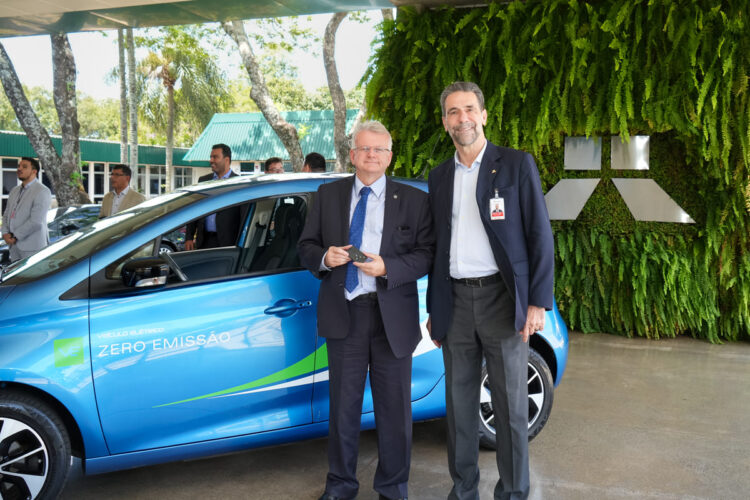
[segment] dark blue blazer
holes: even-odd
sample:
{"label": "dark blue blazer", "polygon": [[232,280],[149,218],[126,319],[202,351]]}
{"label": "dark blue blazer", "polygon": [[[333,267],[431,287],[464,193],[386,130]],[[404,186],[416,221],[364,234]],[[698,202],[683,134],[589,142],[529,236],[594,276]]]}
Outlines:
{"label": "dark blue blazer", "polygon": [[[377,278],[376,283],[379,306],[389,344],[396,357],[401,358],[411,354],[421,339],[419,322],[417,280],[430,271],[434,250],[434,237],[427,193],[386,177],[384,217],[381,245],[379,254],[385,262],[387,278]],[[322,280],[318,301],[318,333],[325,338],[345,338],[349,330],[349,316],[344,287],[347,266],[339,266],[329,271],[319,271],[323,256],[330,246],[343,246],[349,244],[349,214],[354,176],[334,182],[321,185],[310,209],[298,246],[301,264]]]}
{"label": "dark blue blazer", "polygon": [[[488,141],[477,181],[476,202],[502,278],[515,300],[515,328],[520,331],[524,326],[529,303],[550,310],[553,306],[554,248],[552,233],[537,167],[531,155],[521,151],[496,146]],[[430,200],[435,224],[436,254],[429,282],[427,307],[431,315],[432,337],[437,340],[444,338],[450,325],[452,310],[452,286],[450,276],[450,250],[455,161],[452,157],[431,171],[428,179]],[[497,190],[497,196],[504,198],[505,220],[491,220],[489,211],[490,201]]]}

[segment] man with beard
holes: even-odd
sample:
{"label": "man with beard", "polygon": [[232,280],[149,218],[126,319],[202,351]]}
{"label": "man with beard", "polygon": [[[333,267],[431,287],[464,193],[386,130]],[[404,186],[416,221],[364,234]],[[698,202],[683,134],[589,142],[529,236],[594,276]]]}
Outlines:
{"label": "man with beard", "polygon": [[40,166],[35,158],[23,157],[17,168],[17,175],[21,183],[13,188],[9,194],[7,205],[2,218],[2,236],[9,249],[10,261],[14,262],[32,255],[47,246],[49,241],[46,217],[51,201],[51,194],[48,188],[42,184],[38,177]]}
{"label": "man with beard", "polygon": [[446,390],[449,468],[453,484],[448,499],[478,499],[479,470],[478,466],[480,385],[482,361],[486,360],[495,417],[499,477],[494,494],[495,499],[526,499],[529,493],[527,372],[529,335],[544,328],[545,312],[553,307],[553,238],[537,168],[529,153],[496,146],[485,139],[483,128],[487,120],[483,93],[475,83],[456,82],[447,87],[441,95],[442,121],[456,148],[455,156],[434,169],[429,175],[429,190],[437,243],[428,292],[429,329],[436,346],[442,347],[446,371]]}
{"label": "man with beard", "polygon": [[[203,248],[214,248],[235,245],[243,212],[240,207],[234,206],[210,215],[187,225],[186,230],[185,251]],[[230,169],[231,161],[231,148],[224,144],[217,144],[212,147],[209,163],[213,173],[200,177],[199,182],[229,178],[238,175]]]}

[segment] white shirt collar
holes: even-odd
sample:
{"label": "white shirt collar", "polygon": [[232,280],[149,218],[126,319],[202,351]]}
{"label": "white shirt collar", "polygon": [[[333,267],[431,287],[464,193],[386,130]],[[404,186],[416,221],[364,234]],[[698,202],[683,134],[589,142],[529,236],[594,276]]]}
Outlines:
{"label": "white shirt collar", "polygon": [[483,147],[473,162],[471,166],[464,165],[460,162],[459,157],[458,151],[455,152],[454,157],[456,167],[463,167],[471,170],[475,168],[480,166],[487,147],[488,142],[485,137],[485,143]]}
{"label": "white shirt collar", "polygon": [[[384,174],[380,177],[369,186],[376,198],[380,199],[385,190],[386,182],[386,178]],[[361,190],[365,185],[355,174],[354,190],[355,190],[354,194],[358,197]]]}
{"label": "white shirt collar", "polygon": [[113,191],[114,195],[119,198],[123,197],[127,194],[129,190],[129,186],[126,186],[119,194],[115,191]]}

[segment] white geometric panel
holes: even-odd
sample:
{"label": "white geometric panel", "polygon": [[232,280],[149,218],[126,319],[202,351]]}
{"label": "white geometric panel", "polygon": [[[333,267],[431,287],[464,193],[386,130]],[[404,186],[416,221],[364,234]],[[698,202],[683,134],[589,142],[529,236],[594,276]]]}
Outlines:
{"label": "white geometric panel", "polygon": [[622,170],[649,170],[649,142],[650,136],[630,136],[630,142],[625,144],[620,136],[611,136],[611,168]]}
{"label": "white geometric panel", "polygon": [[601,154],[602,146],[601,137],[593,137],[589,138],[583,137],[565,137],[564,148],[564,170],[601,170]]}
{"label": "white geometric panel", "polygon": [[636,220],[643,221],[681,223],[696,223],[653,179],[636,179],[614,178],[612,180]]}
{"label": "white geometric panel", "polygon": [[575,220],[592,194],[601,179],[561,179],[545,196],[545,200],[550,218],[552,220]]}

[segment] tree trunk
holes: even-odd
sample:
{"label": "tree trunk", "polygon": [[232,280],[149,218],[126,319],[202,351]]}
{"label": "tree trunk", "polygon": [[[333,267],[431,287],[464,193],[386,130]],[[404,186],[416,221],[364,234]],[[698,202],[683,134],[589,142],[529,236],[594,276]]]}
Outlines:
{"label": "tree trunk", "polygon": [[[133,29],[129,26],[126,30],[127,39],[128,89],[128,93],[130,128],[130,166],[134,179],[139,175],[138,168],[138,147],[137,124],[137,117],[138,97],[136,92],[135,69],[135,50],[133,36]],[[147,171],[144,175],[148,175]]]}
{"label": "tree trunk", "polygon": [[171,192],[173,188],[172,184],[173,144],[173,137],[175,110],[174,84],[167,86],[168,119],[166,134],[166,149],[165,186],[166,186],[163,192]]}
{"label": "tree trunk", "polygon": [[120,164],[128,164],[128,107],[126,77],[125,48],[125,41],[124,28],[119,28],[118,33],[119,76],[120,96]]}
{"label": "tree trunk", "polygon": [[51,176],[56,190],[58,184],[60,164],[60,159],[48,134],[42,125],[27,99],[12,62],[5,51],[4,46],[0,42],[0,78],[6,95],[20,123],[39,159],[45,174]]}
{"label": "tree trunk", "polygon": [[78,187],[80,180],[79,175],[80,158],[79,135],[79,123],[77,117],[76,84],[76,70],[74,58],[67,34],[63,33],[50,34],[52,47],[53,73],[53,98],[60,124],[62,139],[62,146],[61,163],[59,171],[59,180],[56,184],[56,195],[59,206],[66,207],[77,203],[79,198]]}
{"label": "tree trunk", "polygon": [[243,25],[241,21],[222,22],[222,27],[238,46],[242,60],[251,80],[251,86],[250,97],[258,106],[266,119],[273,129],[287,150],[295,173],[302,170],[304,159],[296,128],[284,120],[276,108],[271,97],[263,76],[259,68],[254,54]]}
{"label": "tree trunk", "polygon": [[393,13],[392,9],[381,9],[381,12],[384,20],[388,20],[393,21],[394,19]]}
{"label": "tree trunk", "polygon": [[348,168],[350,147],[346,132],[346,121],[347,109],[345,96],[341,86],[335,60],[335,52],[336,32],[341,23],[348,13],[339,11],[332,16],[326,27],[323,43],[323,56],[329,90],[331,96],[334,112],[334,148],[336,156],[335,172],[345,172]]}

